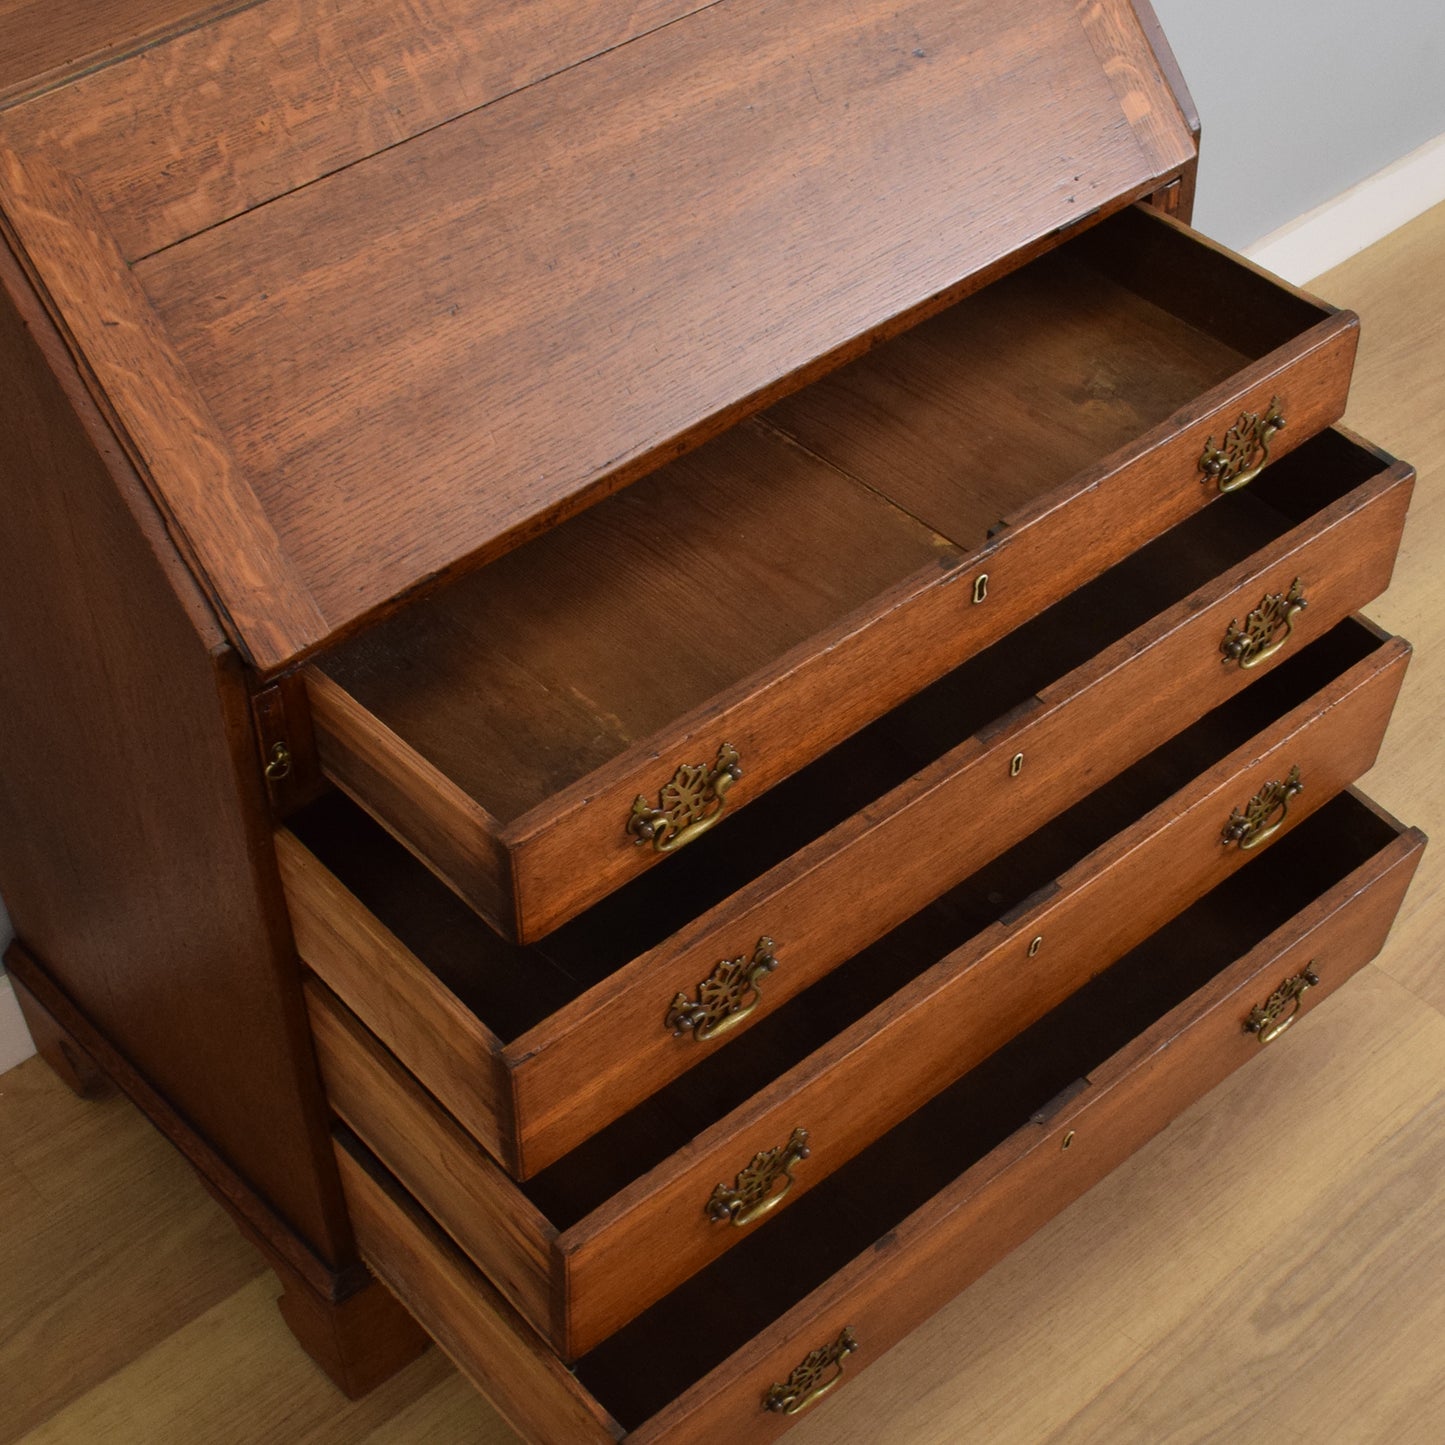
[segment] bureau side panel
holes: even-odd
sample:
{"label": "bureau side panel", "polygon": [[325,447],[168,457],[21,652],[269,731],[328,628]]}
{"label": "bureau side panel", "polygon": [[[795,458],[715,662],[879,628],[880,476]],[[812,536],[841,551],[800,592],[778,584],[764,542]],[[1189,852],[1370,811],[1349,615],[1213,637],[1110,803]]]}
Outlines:
{"label": "bureau side panel", "polygon": [[0,662],[0,884],[20,940],[110,1043],[325,1261],[346,1263],[350,1247],[292,964],[247,716],[245,680],[237,660],[171,550],[149,501],[98,417],[70,358],[7,248],[0,250]]}

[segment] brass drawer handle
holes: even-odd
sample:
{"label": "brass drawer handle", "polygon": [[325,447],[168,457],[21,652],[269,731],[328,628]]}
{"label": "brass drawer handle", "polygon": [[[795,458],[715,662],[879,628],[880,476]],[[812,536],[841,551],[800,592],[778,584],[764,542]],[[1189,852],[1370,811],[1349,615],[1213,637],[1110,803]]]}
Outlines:
{"label": "brass drawer handle", "polygon": [[759,939],[750,960],[747,955],[722,961],[698,987],[696,1001],[681,992],[676,995],[665,1017],[664,1025],[675,1038],[690,1030],[695,1041],[704,1043],[721,1035],[740,1024],[761,1003],[761,980],[779,965],[773,940],[766,936]]}
{"label": "brass drawer handle", "polygon": [[[775,1209],[792,1188],[794,1181],[792,1170],[795,1164],[809,1157],[807,1129],[795,1128],[786,1143],[771,1150],[758,1153],[738,1175],[732,1187],[719,1183],[708,1200],[705,1211],[714,1222],[730,1221],[734,1227],[746,1227]],[[782,1179],[782,1188],[775,1188]]]}
{"label": "brass drawer handle", "polygon": [[812,1406],[842,1380],[845,1358],[860,1347],[850,1327],[845,1327],[835,1343],[811,1352],[782,1384],[774,1383],[764,1397],[763,1403],[766,1410],[791,1416],[798,1414]]}
{"label": "brass drawer handle", "polygon": [[1284,781],[1271,780],[1255,795],[1243,809],[1235,808],[1221,833],[1225,843],[1237,843],[1242,850],[1252,850],[1274,835],[1286,823],[1288,803],[1304,789],[1299,769],[1295,764]]}
{"label": "brass drawer handle", "polygon": [[725,743],[719,748],[714,764],[684,764],[660,791],[657,807],[651,806],[644,795],[637,795],[625,828],[638,847],[650,842],[657,852],[668,852],[680,848],[705,832],[717,822],[724,811],[728,791],[742,775],[739,754],[732,745]]}
{"label": "brass drawer handle", "polygon": [[1309,605],[1303,593],[1300,579],[1296,577],[1287,592],[1267,594],[1256,608],[1249,613],[1242,628],[1236,618],[1230,620],[1220,647],[1224,663],[1237,662],[1241,668],[1248,669],[1259,665],[1277,653],[1288,641],[1292,634],[1295,617]]}
{"label": "brass drawer handle", "polygon": [[1261,1046],[1277,1038],[1290,1027],[1301,1011],[1303,994],[1311,987],[1318,985],[1320,981],[1312,963],[1303,972],[1288,979],[1273,992],[1264,1004],[1252,1008],[1244,1023],[1244,1030],[1256,1035]]}
{"label": "brass drawer handle", "polygon": [[1207,440],[1198,464],[1206,479],[1217,481],[1220,493],[1228,493],[1245,487],[1257,477],[1268,462],[1270,441],[1286,424],[1276,395],[1264,416],[1245,411],[1225,435],[1222,445],[1216,448],[1212,434]]}

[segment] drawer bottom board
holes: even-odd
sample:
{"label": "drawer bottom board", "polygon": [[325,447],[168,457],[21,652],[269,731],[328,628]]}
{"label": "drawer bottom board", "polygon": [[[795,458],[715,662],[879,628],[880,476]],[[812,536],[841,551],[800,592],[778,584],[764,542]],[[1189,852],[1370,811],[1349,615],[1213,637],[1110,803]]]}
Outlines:
{"label": "drawer bottom board", "polygon": [[1379,951],[1424,841],[1351,792],[1335,800],[1268,853],[900,1126],[769,1228],[653,1308],[583,1360],[571,1375],[359,1143],[342,1140],[340,1162],[363,1254],[521,1433],[539,1441],[622,1438],[680,1441],[772,1437],[790,1418],[764,1404],[811,1352],[855,1340],[858,1349],[817,1372],[818,1382],[853,1375],[1046,1222],[1261,1047],[1244,1021],[1286,979],[1313,967],[1319,980],[1300,1001],[1308,1008]]}

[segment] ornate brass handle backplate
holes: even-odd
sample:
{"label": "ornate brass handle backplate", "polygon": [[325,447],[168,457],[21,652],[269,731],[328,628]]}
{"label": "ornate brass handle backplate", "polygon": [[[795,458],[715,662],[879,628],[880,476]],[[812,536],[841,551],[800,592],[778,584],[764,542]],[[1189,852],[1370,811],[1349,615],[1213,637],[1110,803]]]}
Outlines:
{"label": "ornate brass handle backplate", "polygon": [[811,1352],[783,1383],[774,1383],[764,1396],[763,1405],[766,1410],[791,1416],[803,1412],[842,1381],[845,1358],[860,1348],[851,1327],[845,1327],[835,1343]]}
{"label": "ornate brass handle backplate", "polygon": [[730,1221],[734,1227],[744,1227],[758,1220],[778,1206],[793,1186],[794,1180],[792,1171],[795,1164],[809,1157],[807,1129],[795,1128],[786,1143],[771,1150],[758,1153],[738,1175],[731,1186],[718,1184],[707,1202],[706,1212],[714,1222]]}
{"label": "ornate brass handle backplate", "polygon": [[699,984],[695,1001],[680,991],[674,998],[664,1020],[665,1027],[677,1038],[690,1030],[696,1042],[708,1042],[740,1024],[761,1003],[761,980],[779,965],[773,940],[766,936],[759,939],[750,959],[745,955],[719,962],[710,976]]}
{"label": "ornate brass handle backplate", "polygon": [[1226,843],[1237,843],[1242,850],[1254,849],[1275,834],[1285,824],[1289,801],[1304,790],[1299,767],[1295,764],[1284,781],[1271,780],[1242,808],[1235,808],[1220,834]]}
{"label": "ornate brass handle backplate", "polygon": [[1198,465],[1206,480],[1216,481],[1221,494],[1244,488],[1257,477],[1268,462],[1270,443],[1274,435],[1285,427],[1285,419],[1280,410],[1278,397],[1273,397],[1265,415],[1245,411],[1225,435],[1223,443],[1216,448],[1212,434],[1207,440]]}
{"label": "ornate brass handle backplate", "polygon": [[685,845],[712,827],[723,814],[729,789],[742,775],[739,753],[731,744],[723,743],[711,768],[705,764],[684,764],[661,789],[656,807],[651,805],[643,794],[636,797],[625,829],[638,847],[650,843],[657,852],[669,852]]}
{"label": "ornate brass handle backplate", "polygon": [[1264,1004],[1252,1008],[1244,1023],[1244,1031],[1256,1034],[1261,1045],[1266,1044],[1278,1037],[1292,1024],[1302,1008],[1302,996],[1311,987],[1318,985],[1319,978],[1311,963],[1303,972],[1288,979],[1273,992]]}
{"label": "ornate brass handle backplate", "polygon": [[1224,663],[1237,662],[1241,668],[1248,669],[1259,665],[1278,652],[1288,641],[1292,634],[1295,616],[1307,606],[1300,579],[1296,577],[1287,592],[1267,594],[1256,608],[1248,614],[1242,627],[1235,618],[1230,620],[1220,647]]}

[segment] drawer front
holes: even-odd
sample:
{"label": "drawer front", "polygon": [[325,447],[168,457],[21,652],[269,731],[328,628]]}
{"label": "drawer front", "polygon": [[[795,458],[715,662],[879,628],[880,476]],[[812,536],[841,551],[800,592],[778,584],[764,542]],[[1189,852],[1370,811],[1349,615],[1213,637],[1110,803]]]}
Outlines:
{"label": "drawer front", "polygon": [[[308,993],[318,1054],[332,1107],[499,1287],[508,1300],[568,1359],[581,1355],[785,1207],[1232,872],[1257,853],[1222,841],[1222,827],[1274,780],[1298,773],[1307,783],[1278,818],[1288,829],[1370,768],[1403,677],[1409,649],[1396,638],[1200,777],[1062,877],[1050,897],[964,944],[884,1004],[703,1132],[689,1145],[561,1235],[334,997],[312,985]],[[766,1198],[742,1228],[707,1212],[715,1189],[777,1146]],[[800,1125],[807,1129],[805,1160],[786,1147]]]}
{"label": "drawer front", "polygon": [[[994,391],[959,358],[944,369],[922,410],[879,404],[867,386],[892,388],[886,347],[785,403],[745,430],[680,460],[503,562],[506,588],[471,578],[315,664],[306,674],[323,768],[501,931],[526,942],[547,934],[918,690],[1213,499],[1220,478],[1203,465],[1248,469],[1293,448],[1341,416],[1355,349],[1355,320],[1297,295],[1169,222],[1121,216],[1108,223],[1111,239],[1133,259],[1120,276],[1046,256],[1038,265],[1063,270],[1041,288],[1012,277],[1021,327],[1039,333],[1044,365],[1015,359],[1016,384]],[[839,595],[835,611],[797,637],[778,623],[809,597],[782,599],[757,626],[735,627],[739,578],[815,577],[814,592]],[[830,544],[826,505],[754,503],[758,448],[773,446],[774,494],[812,496],[830,483],[853,509],[865,494],[882,514]],[[538,697],[566,720],[539,738],[492,735],[507,719],[475,723],[484,696],[517,687],[521,720]],[[861,534],[900,560],[863,598],[835,584]],[[530,751],[578,760],[523,798],[505,800],[494,774],[518,771]],[[1050,327],[1073,290],[1104,287],[1065,338],[1080,355],[1066,361]],[[719,499],[685,535],[667,519],[700,489]],[[951,438],[943,471],[910,467],[912,450]],[[598,543],[566,562],[566,527],[598,532]],[[597,518],[626,509],[646,492],[655,505],[609,530]],[[749,437],[748,465],[731,479],[721,456]],[[1134,334],[1145,312],[1170,318],[1152,342]],[[571,635],[554,618],[570,589],[578,595]],[[754,660],[757,632],[778,632],[778,649]],[[728,671],[728,652],[745,650],[756,665]],[[997,511],[957,510],[961,490]],[[539,624],[516,609],[519,596],[549,615]],[[848,443],[861,418],[866,431],[867,457]],[[716,679],[710,690],[683,685],[688,673]],[[1204,302],[1178,280],[1197,272]],[[913,495],[922,474],[939,497]],[[676,693],[688,701],[672,716],[665,701]],[[1208,353],[1209,363],[1190,367],[1190,349]],[[639,693],[659,701],[652,711],[634,706]],[[908,335],[890,344],[912,357]]]}
{"label": "drawer front", "polygon": [[[413,1201],[358,1147],[342,1142],[338,1155],[359,1242],[367,1260],[525,1437],[548,1441],[562,1412],[568,1412],[580,1439],[617,1438],[626,1419],[637,1441],[694,1442],[773,1438],[791,1422],[783,1410],[840,1373],[845,1382],[1111,1170],[1198,1097],[1265,1046],[1288,1047],[1279,1025],[1301,1008],[1306,1011],[1375,955],[1384,940],[1424,844],[1420,834],[1389,824],[1389,835],[1363,862],[1061,1096],[891,1230],[880,1245],[863,1251],[705,1375],[641,1421],[619,1382],[630,1374],[625,1350],[647,1340],[645,1332],[608,1343],[609,1359],[585,1358],[570,1375]],[[823,1350],[808,1381],[787,1392],[806,1356]],[[1264,1005],[1274,1013],[1261,1025]]]}
{"label": "drawer front", "polygon": [[802,989],[1197,717],[1241,690],[1262,671],[1222,664],[1220,647],[1231,623],[1246,617],[1267,593],[1288,593],[1297,577],[1309,597],[1285,656],[1379,594],[1388,583],[1410,493],[1409,470],[1394,467],[1037,696],[1035,707],[964,743],[880,800],[806,847],[508,1047],[525,1169],[542,1168],[692,1064],[703,1045],[664,1026],[669,1004],[679,993],[691,999],[721,961],[750,955],[761,937],[773,939],[778,967],[766,977],[765,1001],[740,1028]]}

